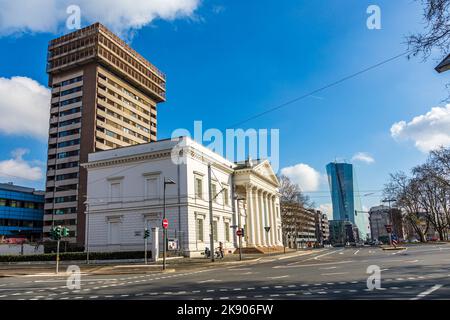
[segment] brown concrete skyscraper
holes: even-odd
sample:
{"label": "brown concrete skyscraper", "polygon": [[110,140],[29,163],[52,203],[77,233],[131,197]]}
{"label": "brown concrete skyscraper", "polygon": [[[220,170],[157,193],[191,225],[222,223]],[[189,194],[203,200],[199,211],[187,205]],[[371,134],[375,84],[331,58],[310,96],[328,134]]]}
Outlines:
{"label": "brown concrete skyscraper", "polygon": [[82,246],[85,241],[86,194],[87,182],[86,170],[79,165],[88,161],[88,153],[102,150],[157,141],[157,104],[165,101],[165,75],[101,24],[97,23],[90,26],[50,41],[48,49],[48,63],[49,85],[52,91],[50,119],[44,226],[44,237],[47,237],[52,225],[63,225],[69,227],[70,233],[69,242]]}

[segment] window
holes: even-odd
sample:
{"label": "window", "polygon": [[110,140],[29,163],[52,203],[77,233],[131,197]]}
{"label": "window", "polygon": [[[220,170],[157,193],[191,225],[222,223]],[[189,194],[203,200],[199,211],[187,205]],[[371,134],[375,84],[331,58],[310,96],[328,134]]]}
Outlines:
{"label": "window", "polygon": [[115,202],[120,201],[121,197],[121,183],[119,182],[115,182],[110,184],[110,198],[112,202]]}
{"label": "window", "polygon": [[155,177],[151,177],[153,178],[147,178],[146,181],[146,195],[147,199],[154,199],[158,197],[158,182],[157,184],[158,179]]}
{"label": "window", "polygon": [[118,221],[111,221],[109,222],[108,235],[108,244],[114,245],[116,244],[120,244],[120,222]]}
{"label": "window", "polygon": [[197,177],[195,179],[195,192],[196,198],[198,198],[202,199],[203,197],[203,192],[202,188],[203,184],[202,179],[203,178]]}
{"label": "window", "polygon": [[224,205],[228,206],[229,204],[229,191],[226,187],[223,192],[224,201]]}
{"label": "window", "polygon": [[212,198],[214,202],[218,202],[217,190],[217,186],[216,184],[212,184],[211,186],[212,192]]}
{"label": "window", "polygon": [[225,222],[224,225],[225,236],[225,240],[226,242],[230,242],[230,226],[229,222]]}
{"label": "window", "polygon": [[204,240],[203,222],[203,219],[198,218],[196,222],[196,233],[197,241],[199,241],[203,242]]}
{"label": "window", "polygon": [[217,221],[213,221],[213,235],[214,241],[218,241],[218,225]]}

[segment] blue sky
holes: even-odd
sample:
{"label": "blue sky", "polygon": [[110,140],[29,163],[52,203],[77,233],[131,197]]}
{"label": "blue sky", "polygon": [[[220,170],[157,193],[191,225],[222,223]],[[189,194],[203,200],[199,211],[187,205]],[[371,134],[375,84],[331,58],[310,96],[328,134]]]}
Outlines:
{"label": "blue sky", "polygon": [[[304,94],[405,51],[404,36],[411,32],[422,30],[420,3],[409,0],[379,0],[375,2],[381,9],[382,30],[369,30],[366,26],[367,8],[374,1],[356,0],[316,0],[298,1],[250,0],[246,1],[192,0],[195,6],[193,11],[170,18],[157,18],[133,32],[131,45],[167,75],[167,102],[159,106],[158,138],[170,137],[173,130],[180,128],[192,129],[195,120],[203,120],[203,127],[224,130],[235,123]],[[323,176],[326,164],[335,159],[351,160],[354,155],[361,152],[369,154],[375,162],[354,161],[359,188],[363,194],[373,190],[378,193],[362,198],[362,204],[367,207],[378,204],[380,192],[390,172],[408,169],[426,159],[426,151],[415,146],[415,142],[435,137],[428,130],[433,124],[425,121],[420,127],[406,126],[396,140],[391,135],[391,125],[400,121],[410,122],[414,117],[427,114],[433,106],[444,108],[442,100],[447,94],[445,87],[448,75],[435,73],[434,68],[438,61],[437,56],[424,63],[416,58],[409,60],[404,57],[277,111],[243,124],[242,128],[280,128],[280,168],[298,165],[294,179],[317,179],[319,184],[315,185],[310,195],[317,205],[326,205],[331,202],[326,181]],[[25,32],[2,32],[0,22],[0,60],[0,78],[10,79],[15,76],[28,77],[46,87],[47,77],[45,71],[46,47],[49,40],[67,31],[60,24],[57,32],[40,32],[38,27],[28,27]],[[2,129],[0,120],[0,168],[5,168],[0,181],[11,181],[39,188],[44,188],[44,178],[18,179],[8,175],[8,160],[18,160],[32,168],[38,166],[45,168],[46,148],[45,138],[37,138],[18,130],[8,133]],[[10,152],[18,148],[29,150],[13,157]],[[94,14],[88,12],[88,18],[82,20],[84,25],[96,18]],[[5,112],[14,107],[9,104],[0,111]],[[131,28],[121,26],[127,36]]]}

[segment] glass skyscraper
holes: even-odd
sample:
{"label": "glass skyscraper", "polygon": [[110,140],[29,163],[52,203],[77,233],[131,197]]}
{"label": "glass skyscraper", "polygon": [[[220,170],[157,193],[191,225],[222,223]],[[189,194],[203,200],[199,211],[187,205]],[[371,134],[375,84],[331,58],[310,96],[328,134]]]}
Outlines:
{"label": "glass skyscraper", "polygon": [[354,197],[353,174],[353,167],[351,164],[343,163],[329,163],[326,168],[327,168],[328,181],[329,183],[331,193],[333,210],[333,219],[336,220],[349,221],[355,224],[355,204]]}
{"label": "glass skyscraper", "polygon": [[367,228],[368,224],[367,217],[361,210],[361,208],[356,208],[355,193],[356,195],[355,189],[353,164],[332,162],[328,164],[326,168],[327,170],[328,180],[331,193],[333,212],[333,220],[345,221],[349,221],[358,228],[360,239],[365,240],[367,237],[368,232]]}

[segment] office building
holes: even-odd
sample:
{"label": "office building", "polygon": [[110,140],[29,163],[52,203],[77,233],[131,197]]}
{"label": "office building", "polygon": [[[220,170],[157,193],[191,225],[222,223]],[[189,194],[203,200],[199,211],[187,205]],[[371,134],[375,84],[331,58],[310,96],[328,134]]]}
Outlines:
{"label": "office building", "polygon": [[393,233],[400,239],[404,239],[404,231],[403,220],[402,215],[400,210],[396,208],[390,208],[387,206],[381,205],[370,208],[369,212],[369,216],[371,235],[371,240],[378,240],[388,244],[389,238],[388,234],[386,230],[386,225],[392,225],[393,229]]}
{"label": "office building", "polygon": [[19,238],[26,239],[30,241],[39,241],[42,237],[44,209],[44,192],[30,188],[13,185],[12,183],[0,183],[0,241],[10,238]]}
{"label": "office building", "polygon": [[[183,256],[200,256],[207,248],[211,249],[210,236],[211,224],[214,238],[214,250],[222,242],[226,253],[235,252],[239,242],[236,233],[236,228],[244,228],[242,247],[253,252],[273,252],[282,248],[282,234],[278,187],[280,183],[267,160],[250,160],[240,163],[231,162],[189,138],[183,137],[172,140],[163,140],[146,144],[89,154],[89,162],[84,165],[88,171],[88,200],[89,204],[87,230],[88,236],[87,246],[91,252],[130,251],[142,250],[144,228],[150,230],[149,248],[156,247],[161,252],[163,244],[162,231],[162,221],[165,213],[169,223],[167,232],[170,244]],[[211,165],[212,222],[210,218],[209,202],[208,163]],[[167,181],[171,183],[163,187]]]}
{"label": "office building", "polygon": [[51,91],[50,121],[48,147],[48,159],[45,201],[44,236],[48,237],[51,227],[57,221],[70,229],[68,241],[82,247],[85,240],[85,208],[87,184],[87,173],[79,164],[88,161],[88,153],[121,147],[146,143],[157,140],[157,104],[165,101],[165,75],[101,24],[97,23],[90,26],[50,41],[48,48],[48,60],[47,69]]}
{"label": "office building", "polygon": [[327,164],[327,172],[332,201],[333,211],[333,220],[337,220],[351,222],[356,229],[357,227],[359,234],[357,238],[362,240],[366,240],[370,234],[368,218],[367,214],[361,211],[361,209],[356,206],[356,192],[353,165],[346,163],[340,163],[335,162]]}

